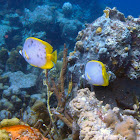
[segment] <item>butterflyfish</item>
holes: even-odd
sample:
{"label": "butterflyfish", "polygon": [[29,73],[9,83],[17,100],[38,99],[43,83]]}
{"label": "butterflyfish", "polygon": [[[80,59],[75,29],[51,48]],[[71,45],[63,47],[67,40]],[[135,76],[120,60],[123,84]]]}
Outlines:
{"label": "butterflyfish", "polygon": [[88,62],[87,63],[85,67],[85,78],[88,82],[90,84],[97,86],[108,86],[109,84],[109,75],[107,74],[105,66],[102,62],[94,60],[92,60]]}
{"label": "butterflyfish", "polygon": [[23,50],[20,50],[19,52],[30,65],[41,68],[42,69],[51,69],[57,61],[57,53],[56,49],[53,53],[53,47],[48,43],[44,41],[37,38],[32,37],[28,37],[30,38],[27,38],[23,46]]}

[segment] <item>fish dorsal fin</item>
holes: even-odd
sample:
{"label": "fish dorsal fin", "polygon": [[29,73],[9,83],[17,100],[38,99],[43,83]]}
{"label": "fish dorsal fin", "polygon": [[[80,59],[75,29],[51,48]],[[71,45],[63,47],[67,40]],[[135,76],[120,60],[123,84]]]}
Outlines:
{"label": "fish dorsal fin", "polygon": [[103,67],[101,68],[105,67],[103,63],[99,61],[95,60],[92,60],[87,63],[92,62],[96,62],[98,63]]}
{"label": "fish dorsal fin", "polygon": [[25,40],[30,39],[34,39],[40,42],[44,45],[47,47],[44,49],[46,49],[46,53],[51,54],[53,51],[53,47],[48,43],[44,41],[34,37],[30,37]]}

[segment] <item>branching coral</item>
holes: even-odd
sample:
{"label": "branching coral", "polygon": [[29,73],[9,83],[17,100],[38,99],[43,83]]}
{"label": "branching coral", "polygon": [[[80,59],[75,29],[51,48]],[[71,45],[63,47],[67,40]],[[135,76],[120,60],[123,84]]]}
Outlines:
{"label": "branching coral", "polygon": [[[65,92],[65,88],[64,90],[65,85],[65,81],[67,68],[67,62],[68,64],[67,55],[67,49],[65,44],[64,43],[63,59],[62,70],[61,68],[60,76],[58,80],[54,79],[49,79],[49,74],[47,70],[45,72],[46,78],[43,83],[43,84],[47,86],[47,107],[49,114],[51,122],[50,121],[50,126],[52,126],[52,128],[46,131],[50,131],[45,133],[49,133],[53,138],[53,135],[58,135],[56,136],[60,138],[58,139],[62,139],[62,138],[59,132],[61,131],[58,131],[55,123],[57,120],[58,119],[62,120],[71,130],[72,128],[72,120],[70,116],[68,114],[65,109],[66,100],[67,98],[67,94]],[[56,108],[51,109],[49,104],[50,98],[51,97],[53,93],[54,93],[57,99],[58,103]],[[72,89],[72,80],[70,85],[69,90]],[[57,83],[55,82],[56,80],[57,82]]]}

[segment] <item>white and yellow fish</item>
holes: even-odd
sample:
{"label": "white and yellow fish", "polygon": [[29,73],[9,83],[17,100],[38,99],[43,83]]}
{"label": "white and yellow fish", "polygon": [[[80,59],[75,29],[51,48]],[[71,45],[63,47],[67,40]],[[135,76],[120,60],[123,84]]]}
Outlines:
{"label": "white and yellow fish", "polygon": [[85,79],[89,82],[87,83],[92,84],[96,86],[108,86],[109,84],[109,75],[107,74],[105,66],[102,62],[94,60],[89,61],[86,65],[85,70]]}
{"label": "white and yellow fish", "polygon": [[19,52],[25,59],[30,65],[44,69],[51,69],[57,61],[57,53],[56,49],[53,53],[53,47],[48,43],[37,38],[32,37],[28,37],[30,38],[27,38],[24,44],[23,48],[24,49],[19,51]]}

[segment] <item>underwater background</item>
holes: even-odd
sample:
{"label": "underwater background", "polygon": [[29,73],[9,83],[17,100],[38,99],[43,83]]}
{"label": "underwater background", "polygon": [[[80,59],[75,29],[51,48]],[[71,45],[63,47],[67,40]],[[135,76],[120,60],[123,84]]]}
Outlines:
{"label": "underwater background", "polygon": [[140,47],[140,0],[134,0],[68,0],[0,0],[0,140],[13,140],[17,139],[24,140],[28,139],[41,140],[133,140],[140,140]]}

